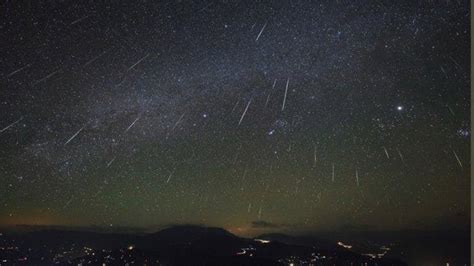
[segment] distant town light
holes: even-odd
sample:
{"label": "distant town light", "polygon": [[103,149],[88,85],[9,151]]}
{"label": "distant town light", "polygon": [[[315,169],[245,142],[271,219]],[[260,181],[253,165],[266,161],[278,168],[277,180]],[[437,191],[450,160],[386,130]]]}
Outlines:
{"label": "distant town light", "polygon": [[270,240],[258,239],[254,239],[254,241],[259,242],[263,244],[271,243],[270,242]]}
{"label": "distant town light", "polygon": [[241,252],[237,252],[236,255],[245,255],[246,254],[246,250],[242,249],[241,248],[242,251]]}
{"label": "distant town light", "polygon": [[347,249],[351,249],[353,247],[351,245],[347,245],[342,242],[338,241],[340,242],[337,242],[338,245],[343,247]]}

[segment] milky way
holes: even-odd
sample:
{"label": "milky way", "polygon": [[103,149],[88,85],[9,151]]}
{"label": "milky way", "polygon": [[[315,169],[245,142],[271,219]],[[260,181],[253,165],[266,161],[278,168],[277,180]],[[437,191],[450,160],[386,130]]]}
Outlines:
{"label": "milky way", "polygon": [[171,224],[203,224],[223,227],[243,235],[262,230],[301,231],[335,230],[349,226],[386,230],[419,228],[464,227],[469,223],[470,124],[469,119],[469,12],[467,1],[378,1],[228,1],[105,1],[101,3],[78,3],[74,1],[36,1],[32,3],[9,1],[2,4],[1,32],[0,107],[0,225],[25,224],[155,228]]}

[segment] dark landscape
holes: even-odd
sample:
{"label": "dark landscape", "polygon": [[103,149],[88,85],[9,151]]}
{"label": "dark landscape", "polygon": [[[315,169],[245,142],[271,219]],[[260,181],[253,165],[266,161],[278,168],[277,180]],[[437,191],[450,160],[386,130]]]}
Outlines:
{"label": "dark landscape", "polygon": [[443,234],[439,232],[347,233],[322,233],[318,236],[291,236],[283,234],[267,234],[251,238],[244,238],[236,236],[223,229],[189,225],[170,227],[154,233],[97,233],[85,229],[73,231],[66,231],[65,229],[20,227],[14,231],[4,230],[0,237],[0,265],[128,265],[222,265],[379,265],[449,265],[469,265],[469,239],[466,232]]}

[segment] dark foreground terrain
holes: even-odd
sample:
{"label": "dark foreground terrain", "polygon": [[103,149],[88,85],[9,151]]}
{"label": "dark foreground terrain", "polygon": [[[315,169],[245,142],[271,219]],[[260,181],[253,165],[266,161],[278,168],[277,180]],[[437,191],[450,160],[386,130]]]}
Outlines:
{"label": "dark foreground terrain", "polygon": [[[0,265],[146,265],[445,265],[449,262],[453,265],[468,264],[469,242],[455,241],[445,238],[457,252],[452,252],[448,255],[437,252],[438,256],[430,256],[428,250],[436,245],[440,251],[442,245],[431,238],[422,239],[426,246],[416,246],[417,241],[405,236],[398,235],[397,242],[391,242],[378,235],[371,235],[371,241],[364,240],[359,236],[346,234],[346,238],[336,235],[317,237],[295,237],[279,234],[269,234],[260,236],[254,239],[241,238],[219,228],[209,228],[197,226],[174,226],[152,234],[133,234],[101,233],[86,231],[46,230],[17,232],[2,231],[0,238]],[[341,241],[335,241],[334,237],[340,237]],[[416,257],[416,251],[421,255]]]}

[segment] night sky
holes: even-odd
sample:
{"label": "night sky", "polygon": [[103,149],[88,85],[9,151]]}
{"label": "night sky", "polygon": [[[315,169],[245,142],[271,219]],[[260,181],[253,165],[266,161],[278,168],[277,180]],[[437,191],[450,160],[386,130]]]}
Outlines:
{"label": "night sky", "polygon": [[240,235],[269,231],[303,232],[348,229],[368,229],[377,230],[466,228],[469,223],[470,156],[469,1],[241,1],[218,1],[80,1],[3,1],[0,11],[0,226],[14,224],[119,227],[154,229],[173,224],[199,224],[222,227]]}

